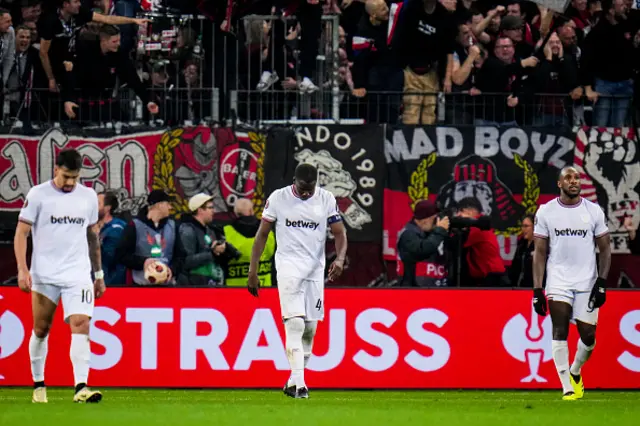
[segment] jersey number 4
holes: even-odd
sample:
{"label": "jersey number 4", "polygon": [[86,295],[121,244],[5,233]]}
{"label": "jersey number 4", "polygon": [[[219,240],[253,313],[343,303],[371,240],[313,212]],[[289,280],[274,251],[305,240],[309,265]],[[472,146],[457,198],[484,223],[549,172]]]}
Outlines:
{"label": "jersey number 4", "polygon": [[84,289],[82,290],[81,299],[82,303],[92,304],[94,295],[92,289]]}
{"label": "jersey number 4", "polygon": [[315,306],[318,311],[321,311],[322,307],[322,303],[321,299],[318,299],[316,304]]}

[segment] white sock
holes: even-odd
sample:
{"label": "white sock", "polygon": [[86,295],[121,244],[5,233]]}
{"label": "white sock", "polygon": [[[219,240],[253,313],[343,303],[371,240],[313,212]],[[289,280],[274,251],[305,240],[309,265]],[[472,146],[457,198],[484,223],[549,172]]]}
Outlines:
{"label": "white sock", "polygon": [[573,387],[571,386],[569,372],[569,353],[567,341],[552,340],[552,352],[553,358],[563,389],[563,394],[569,392],[573,392]]}
{"label": "white sock", "polygon": [[317,321],[305,321],[305,329],[302,337],[302,341],[304,354],[304,368],[306,369],[310,358],[312,354],[312,350],[314,338],[316,332],[317,326]]}
{"label": "white sock", "polygon": [[37,337],[33,331],[29,343],[29,353],[31,364],[32,377],[34,382],[43,382],[44,380],[45,363],[48,351],[48,334],[46,337],[42,338]]}
{"label": "white sock", "polygon": [[89,336],[84,334],[72,334],[71,337],[70,356],[73,368],[75,386],[81,383],[87,383],[88,379],[90,364],[90,343]]}
{"label": "white sock", "polygon": [[306,387],[304,380],[304,356],[302,340],[303,332],[304,334],[305,324],[303,318],[299,317],[296,317],[285,320],[286,347],[287,355],[292,373],[290,379],[297,388],[301,388]]}
{"label": "white sock", "polygon": [[583,343],[581,339],[578,339],[577,351],[572,365],[571,364],[570,372],[575,376],[579,376],[581,373],[581,369],[582,367],[590,357],[595,346],[595,341],[592,346],[587,346]]}

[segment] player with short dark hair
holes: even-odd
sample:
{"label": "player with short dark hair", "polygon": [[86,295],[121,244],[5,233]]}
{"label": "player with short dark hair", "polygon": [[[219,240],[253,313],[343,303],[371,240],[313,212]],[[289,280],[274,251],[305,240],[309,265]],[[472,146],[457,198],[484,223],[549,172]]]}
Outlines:
{"label": "player with short dark hair", "polygon": [[262,216],[262,220],[253,244],[248,279],[248,289],[253,296],[257,297],[260,284],[257,272],[259,263],[268,237],[275,223],[277,248],[275,256],[279,297],[285,328],[287,355],[291,369],[291,375],[283,390],[285,395],[296,398],[308,398],[308,390],[304,380],[304,371],[312,352],[312,347],[318,321],[324,320],[324,292],[325,248],[328,226],[334,236],[337,256],[329,269],[329,279],[333,280],[340,276],[343,270],[347,247],[346,233],[334,194],[316,186],[318,173],[314,165],[303,163],[296,167],[293,185],[275,190],[268,198]]}
{"label": "player with short dark hair", "polygon": [[[534,253],[533,268],[534,290],[533,306],[540,316],[547,315],[547,298],[553,326],[552,354],[563,389],[563,400],[576,400],[583,397],[584,389],[581,368],[591,355],[595,345],[595,337],[599,308],[605,303],[606,297],[605,287],[611,261],[610,237],[603,210],[596,204],[581,197],[580,175],[576,168],[570,166],[562,169],[557,183],[561,196],[540,206],[534,220]],[[569,351],[567,343],[570,321],[576,324],[580,338],[573,363],[569,367]],[[546,270],[546,297],[543,289],[543,279]],[[599,251],[599,263],[596,269],[596,245]]]}
{"label": "player with short dark hair", "polygon": [[[56,158],[53,179],[31,188],[20,213],[14,241],[14,248],[18,271],[18,282],[20,289],[32,294],[33,330],[29,344],[29,352],[34,385],[32,401],[36,403],[47,403],[47,398],[44,377],[45,363],[48,347],[48,335],[58,303],[62,299],[65,320],[71,328],[71,344],[70,353],[75,382],[74,402],[100,402],[102,394],[87,387],[90,357],[90,346],[89,333],[95,298],[100,298],[105,291],[101,261],[98,223],[98,199],[94,189],[78,184],[83,159],[78,151],[71,149],[61,151]],[[27,238],[32,233],[33,249],[30,270],[26,260]],[[91,281],[92,269],[96,281]]]}

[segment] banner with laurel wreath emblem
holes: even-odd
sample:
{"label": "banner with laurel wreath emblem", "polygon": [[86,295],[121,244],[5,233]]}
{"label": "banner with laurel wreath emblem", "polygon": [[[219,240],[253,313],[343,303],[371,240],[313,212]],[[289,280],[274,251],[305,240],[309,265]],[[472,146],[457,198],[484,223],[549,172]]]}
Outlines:
{"label": "banner with laurel wreath emblem", "polygon": [[444,127],[395,127],[387,126],[385,149],[388,176],[385,189],[383,222],[385,243],[385,260],[396,260],[395,246],[399,232],[410,219],[416,203],[424,199],[431,199],[445,209],[454,209],[457,201],[467,197],[474,197],[481,203],[485,214],[490,216],[501,246],[503,260],[508,264],[514,254],[522,217],[527,214],[534,214],[539,205],[558,195],[557,176],[562,167],[573,163],[574,136],[571,132],[553,128],[499,128],[488,127],[466,128]]}

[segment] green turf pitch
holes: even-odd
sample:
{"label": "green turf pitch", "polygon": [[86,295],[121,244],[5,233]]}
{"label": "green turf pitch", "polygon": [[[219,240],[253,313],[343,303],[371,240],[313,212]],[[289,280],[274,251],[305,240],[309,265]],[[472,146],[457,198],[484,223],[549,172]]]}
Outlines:
{"label": "green turf pitch", "polygon": [[100,426],[180,425],[251,426],[283,425],[306,426],[322,425],[341,426],[414,425],[462,426],[481,425],[493,426],[500,425],[535,426],[640,425],[640,392],[587,392],[583,400],[572,402],[561,401],[559,392],[411,391],[406,392],[368,391],[311,391],[309,400],[296,400],[285,397],[280,391],[161,390],[105,389],[102,403],[87,405],[74,405],[70,389],[48,389],[49,404],[31,404],[31,389],[0,388],[0,426],[53,425],[70,426],[77,425]]}

